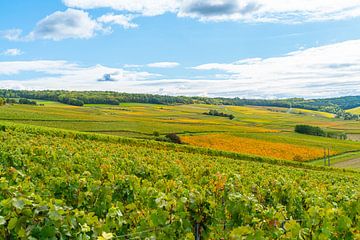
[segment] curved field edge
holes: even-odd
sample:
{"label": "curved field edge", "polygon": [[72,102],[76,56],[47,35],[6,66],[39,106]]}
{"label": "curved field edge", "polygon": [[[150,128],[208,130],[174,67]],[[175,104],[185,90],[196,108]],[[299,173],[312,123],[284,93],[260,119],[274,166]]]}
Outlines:
{"label": "curved field edge", "polygon": [[32,126],[23,124],[13,123],[0,121],[0,130],[5,131],[9,129],[14,131],[18,131],[31,134],[77,139],[89,140],[116,143],[129,145],[147,147],[156,150],[156,149],[165,150],[170,150],[187,153],[194,153],[217,157],[224,157],[238,160],[259,162],[281,166],[286,166],[305,169],[323,171],[348,172],[358,173],[358,171],[347,169],[343,169],[328,167],[317,166],[311,164],[278,159],[237,153],[198,147],[187,145],[183,145],[160,142],[152,140],[147,140],[121,137],[109,135],[93,133],[87,133],[75,131],[52,128]]}

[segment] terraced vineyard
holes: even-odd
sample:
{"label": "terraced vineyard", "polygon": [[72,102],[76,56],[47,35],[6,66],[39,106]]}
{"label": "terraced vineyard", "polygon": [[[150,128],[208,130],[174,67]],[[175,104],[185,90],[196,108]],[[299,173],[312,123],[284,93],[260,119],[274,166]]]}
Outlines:
{"label": "terraced vineyard", "polygon": [[193,239],[198,236],[204,239],[285,239],[360,239],[360,188],[359,173],[334,169],[329,169],[287,161],[256,158],[252,159],[233,154],[143,140],[126,139],[117,137],[81,133],[2,123],[0,127],[0,236],[4,239],[42,239],[46,238],[71,239]]}

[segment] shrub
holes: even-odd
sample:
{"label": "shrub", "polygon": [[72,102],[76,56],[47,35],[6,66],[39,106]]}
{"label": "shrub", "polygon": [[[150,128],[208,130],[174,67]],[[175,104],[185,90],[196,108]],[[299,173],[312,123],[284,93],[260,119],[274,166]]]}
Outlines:
{"label": "shrub", "polygon": [[180,138],[177,134],[173,133],[169,133],[171,134],[167,134],[166,137],[168,139],[172,142],[174,143],[181,144],[182,144],[182,142]]}

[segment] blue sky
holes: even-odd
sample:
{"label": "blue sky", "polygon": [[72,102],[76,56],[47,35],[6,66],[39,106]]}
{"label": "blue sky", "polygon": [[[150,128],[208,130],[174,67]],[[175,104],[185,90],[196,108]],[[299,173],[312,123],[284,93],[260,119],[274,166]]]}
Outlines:
{"label": "blue sky", "polygon": [[351,95],[360,95],[360,2],[353,0],[302,0],[281,1],[277,0],[214,0],[210,1],[188,0],[57,0],[50,1],[36,0],[13,0],[0,2],[0,88],[33,89],[106,90],[182,95],[266,98],[301,97],[312,98]]}

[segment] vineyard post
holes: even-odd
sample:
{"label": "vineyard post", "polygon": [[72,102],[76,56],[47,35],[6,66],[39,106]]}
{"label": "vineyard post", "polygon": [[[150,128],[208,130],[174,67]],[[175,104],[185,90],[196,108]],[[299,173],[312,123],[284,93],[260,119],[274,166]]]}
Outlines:
{"label": "vineyard post", "polygon": [[224,214],[223,231],[224,230],[225,232],[226,228],[226,211],[225,200],[225,196],[222,197],[222,202]]}
{"label": "vineyard post", "polygon": [[326,166],[326,148],[324,146],[324,166]]}
{"label": "vineyard post", "polygon": [[330,149],[328,147],[328,165],[330,168]]}
{"label": "vineyard post", "polygon": [[200,229],[199,223],[196,223],[195,226],[195,240],[201,240]]}

